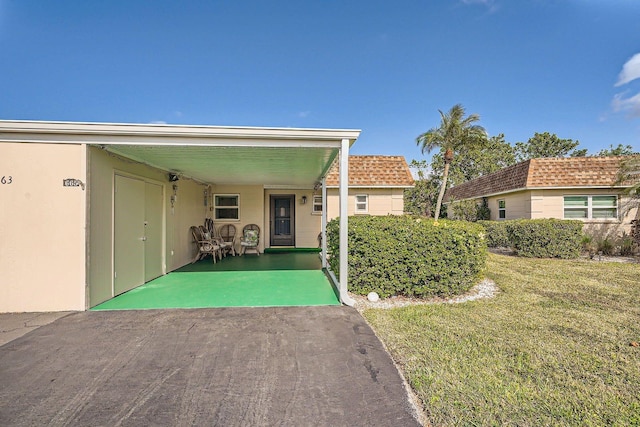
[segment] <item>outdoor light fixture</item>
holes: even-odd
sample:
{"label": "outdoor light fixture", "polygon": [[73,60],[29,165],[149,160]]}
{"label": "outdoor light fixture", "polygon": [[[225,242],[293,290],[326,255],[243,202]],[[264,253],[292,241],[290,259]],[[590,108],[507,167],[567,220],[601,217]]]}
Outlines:
{"label": "outdoor light fixture", "polygon": [[302,195],[301,202],[302,204],[306,204],[307,200],[307,196],[305,194],[303,197]]}
{"label": "outdoor light fixture", "polygon": [[179,180],[179,175],[174,173],[169,173],[168,177],[170,182],[175,182]]}

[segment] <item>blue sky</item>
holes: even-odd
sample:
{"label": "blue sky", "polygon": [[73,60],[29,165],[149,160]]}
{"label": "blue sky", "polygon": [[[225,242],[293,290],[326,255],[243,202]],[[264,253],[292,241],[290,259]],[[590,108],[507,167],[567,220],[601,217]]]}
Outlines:
{"label": "blue sky", "polygon": [[403,154],[408,160],[425,158],[415,143],[416,136],[439,123],[439,110],[447,110],[457,102],[478,115],[490,135],[504,133],[508,142],[525,141],[539,131],[577,140],[592,153],[613,144],[628,144],[640,151],[640,54],[640,1],[636,0],[525,0],[333,1],[184,1],[0,0],[0,119],[84,121],[296,127],[362,128],[362,132],[352,154]]}

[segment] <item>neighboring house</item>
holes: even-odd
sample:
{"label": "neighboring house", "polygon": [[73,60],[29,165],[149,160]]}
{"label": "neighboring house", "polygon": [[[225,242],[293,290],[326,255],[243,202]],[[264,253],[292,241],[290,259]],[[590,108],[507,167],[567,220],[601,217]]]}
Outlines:
{"label": "neighboring house", "polygon": [[446,197],[449,213],[455,201],[476,200],[479,204],[484,197],[492,214],[490,220],[550,218],[583,220],[585,231],[601,237],[619,235],[623,232],[629,233],[631,228],[631,220],[637,219],[639,214],[638,206],[630,203],[630,199],[623,194],[628,185],[616,183],[621,161],[625,157],[570,157],[568,158],[545,158],[531,159],[503,169],[499,171],[464,183],[448,190]]}
{"label": "neighboring house", "polygon": [[[84,310],[191,262],[195,253],[189,226],[203,224],[206,217],[213,219],[216,226],[233,223],[239,234],[247,223],[260,226],[260,252],[269,247],[317,247],[324,220],[339,216],[344,226],[350,213],[383,215],[403,213],[402,189],[412,184],[408,167],[402,157],[355,156],[350,167],[348,151],[359,135],[360,130],[235,127],[14,121],[0,121],[0,312]],[[347,290],[346,245],[341,245],[340,299],[349,304]],[[329,172],[334,163],[348,166],[354,188],[348,189],[346,181]]]}
{"label": "neighboring house", "polygon": [[[404,212],[404,190],[414,186],[414,181],[408,165],[403,156],[351,155],[349,159],[349,206],[348,211],[349,215],[385,215],[392,214],[401,216]],[[328,190],[328,215],[329,219],[337,217],[339,213],[338,186],[339,182],[338,175],[339,167],[335,162],[327,177],[326,182]]]}

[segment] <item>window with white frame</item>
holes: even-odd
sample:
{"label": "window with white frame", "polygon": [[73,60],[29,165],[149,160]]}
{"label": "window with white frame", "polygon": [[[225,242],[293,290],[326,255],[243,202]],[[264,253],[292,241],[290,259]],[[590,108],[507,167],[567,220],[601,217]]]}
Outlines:
{"label": "window with white frame", "polygon": [[360,194],[355,196],[355,212],[358,213],[367,213],[368,211],[368,195],[366,194]]}
{"label": "window with white frame", "polygon": [[322,196],[320,195],[314,195],[313,197],[313,201],[312,212],[318,214],[322,213]]}
{"label": "window with white frame", "polygon": [[239,194],[214,194],[214,220],[239,220]]}
{"label": "window with white frame", "polygon": [[501,219],[506,219],[506,203],[504,199],[500,199],[502,200],[498,200],[498,218]]}
{"label": "window with white frame", "polygon": [[618,201],[616,195],[589,195],[585,196],[564,196],[564,219],[616,219],[618,215]]}

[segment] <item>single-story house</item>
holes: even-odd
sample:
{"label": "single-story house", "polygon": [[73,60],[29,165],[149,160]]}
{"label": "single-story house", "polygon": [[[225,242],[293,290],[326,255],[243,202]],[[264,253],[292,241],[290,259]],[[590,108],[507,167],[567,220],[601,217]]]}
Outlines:
{"label": "single-story house", "polygon": [[[234,223],[239,233],[247,223],[260,226],[260,251],[270,247],[316,247],[329,218],[340,217],[342,241],[346,242],[348,214],[384,214],[403,213],[402,188],[412,185],[407,165],[401,157],[353,156],[353,187],[348,189],[350,166],[349,149],[361,132],[353,129],[311,129],[144,124],[19,121],[0,121],[0,312],[85,310],[193,261],[195,246],[188,228],[211,218],[217,226]],[[343,303],[353,304],[347,293],[347,244],[340,247],[341,268],[339,281],[333,277]],[[327,267],[325,246],[322,251],[323,266]],[[369,167],[388,168],[368,172]]]}
{"label": "single-story house", "polygon": [[601,237],[619,235],[623,232],[630,233],[632,220],[637,219],[640,214],[638,206],[630,203],[630,198],[624,195],[624,189],[629,187],[630,183],[617,184],[620,164],[624,156],[605,157],[536,158],[528,160],[464,183],[448,190],[445,198],[450,215],[453,204],[458,201],[474,200],[480,203],[484,198],[488,203],[491,220],[551,218],[566,219],[578,219],[584,222],[586,232]]}
{"label": "single-story house", "polygon": [[[402,215],[404,211],[404,190],[414,186],[414,181],[410,170],[404,156],[353,155],[349,157],[348,215]],[[339,165],[335,162],[326,178],[328,202],[327,200],[328,218],[332,219],[339,216],[338,206]],[[314,200],[315,208],[319,208],[321,199]]]}

